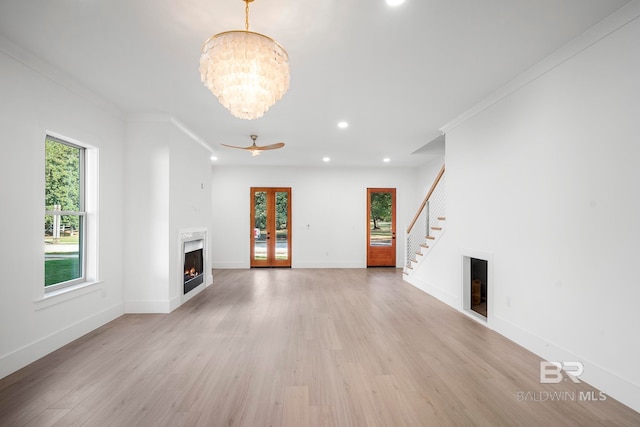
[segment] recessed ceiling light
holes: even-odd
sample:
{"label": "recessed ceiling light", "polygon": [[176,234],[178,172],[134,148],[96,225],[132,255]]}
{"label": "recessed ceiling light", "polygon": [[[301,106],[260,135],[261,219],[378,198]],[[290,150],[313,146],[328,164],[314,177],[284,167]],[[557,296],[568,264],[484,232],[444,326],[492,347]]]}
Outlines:
{"label": "recessed ceiling light", "polygon": [[210,160],[215,161],[219,160],[218,159],[216,156],[212,155],[210,158]]}
{"label": "recessed ceiling light", "polygon": [[342,129],[344,129],[348,127],[348,122],[344,121],[342,121],[338,123],[338,127]]}
{"label": "recessed ceiling light", "polygon": [[389,158],[385,158],[384,157],[383,162],[387,163],[391,161],[391,159]]}
{"label": "recessed ceiling light", "polygon": [[390,6],[394,7],[399,5],[403,3],[404,3],[405,0],[386,0],[386,3]]}
{"label": "recessed ceiling light", "polygon": [[323,157],[323,162],[330,162],[330,158],[328,157]]}

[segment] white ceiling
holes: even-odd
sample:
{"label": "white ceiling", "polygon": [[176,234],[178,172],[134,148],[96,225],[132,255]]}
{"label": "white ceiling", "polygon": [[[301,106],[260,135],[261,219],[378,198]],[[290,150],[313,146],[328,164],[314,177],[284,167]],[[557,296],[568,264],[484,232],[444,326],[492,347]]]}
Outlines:
{"label": "white ceiling", "polygon": [[[231,116],[199,81],[198,62],[203,41],[219,32],[244,28],[244,1],[231,0],[0,0],[0,35],[62,71],[107,100],[127,114],[167,114],[174,117],[207,144],[217,154],[219,164],[322,165],[322,156],[332,157],[331,166],[381,166],[383,157],[390,157],[392,166],[422,165],[439,151],[420,148],[439,135],[439,128],[624,5],[630,0],[409,0],[393,9],[382,0],[255,0],[250,7],[250,29],[274,38],[288,50],[292,77],[289,92],[260,119],[248,122]],[[250,146],[249,134],[259,134],[258,143],[264,145],[284,141],[287,147],[254,158],[248,152],[220,147],[220,143]],[[349,121],[348,129],[337,129],[337,121]]]}

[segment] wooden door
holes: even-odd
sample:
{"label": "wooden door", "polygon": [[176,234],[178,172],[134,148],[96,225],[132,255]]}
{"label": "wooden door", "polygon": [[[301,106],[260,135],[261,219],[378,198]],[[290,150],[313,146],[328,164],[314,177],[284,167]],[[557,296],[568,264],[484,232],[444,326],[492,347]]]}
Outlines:
{"label": "wooden door", "polygon": [[381,266],[396,267],[396,188],[367,188],[367,267],[374,267]]}
{"label": "wooden door", "polygon": [[250,245],[251,267],[291,267],[291,188],[279,188],[251,187],[251,214]]}

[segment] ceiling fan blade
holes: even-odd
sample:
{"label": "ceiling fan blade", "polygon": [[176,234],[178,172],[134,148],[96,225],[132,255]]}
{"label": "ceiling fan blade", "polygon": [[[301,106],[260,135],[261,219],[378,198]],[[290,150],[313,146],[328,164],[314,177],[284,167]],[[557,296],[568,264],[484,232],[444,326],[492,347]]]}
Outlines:
{"label": "ceiling fan blade", "polygon": [[253,156],[260,155],[261,151],[270,150],[281,148],[285,146],[285,143],[281,142],[263,146],[258,146],[255,142],[257,138],[257,135],[252,135],[253,145],[246,147],[235,146],[221,143],[221,145],[227,147],[231,148],[247,150],[251,152]]}
{"label": "ceiling fan blade", "polygon": [[260,146],[256,147],[260,150],[268,150],[277,149],[281,148],[285,146],[285,143],[281,142],[277,143],[271,144],[270,145]]}
{"label": "ceiling fan blade", "polygon": [[229,145],[220,143],[223,145],[223,146],[231,148],[242,149],[246,150],[253,149],[253,146],[244,147]]}

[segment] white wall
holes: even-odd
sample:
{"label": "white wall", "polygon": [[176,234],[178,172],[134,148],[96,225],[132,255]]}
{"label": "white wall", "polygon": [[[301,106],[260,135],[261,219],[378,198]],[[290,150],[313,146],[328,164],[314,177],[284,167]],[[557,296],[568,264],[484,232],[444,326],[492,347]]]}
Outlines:
{"label": "white wall", "polygon": [[[7,40],[0,38],[0,127],[2,131],[3,166],[0,170],[0,221],[4,243],[0,258],[0,379],[125,313],[125,288],[128,302],[168,311],[181,304],[179,273],[181,258],[177,240],[179,230],[192,227],[209,228],[212,208],[209,152],[189,137],[173,119],[164,117],[160,120],[134,118],[127,123],[121,112],[53,67],[28,54]],[[44,299],[44,255],[43,244],[44,188],[44,140],[48,132],[97,149],[98,156],[97,267],[97,284]],[[139,272],[138,261],[147,269],[144,275]],[[156,288],[155,278],[164,285]]]}
{"label": "white wall", "polygon": [[191,298],[204,288],[212,283],[212,268],[211,245],[213,205],[211,186],[211,177],[212,169],[210,157],[212,153],[200,145],[178,127],[174,125],[170,133],[170,185],[169,189],[170,199],[169,244],[169,275],[170,279],[169,288],[169,297],[172,308],[176,308],[182,302],[183,284],[183,276],[182,243],[179,238],[179,233],[191,229],[206,229],[207,237],[205,283],[187,294],[187,298]]}
{"label": "white wall", "polygon": [[417,169],[417,174],[416,183],[417,181],[416,190],[417,190],[416,197],[421,203],[433,184],[445,162],[445,156],[443,155],[432,160],[431,160]]}
{"label": "white wall", "polygon": [[[210,229],[212,203],[210,187],[211,162],[209,152],[180,129],[170,117],[162,115],[131,116],[127,122],[125,163],[127,188],[124,209],[126,218],[125,249],[124,265],[127,272],[125,279],[125,312],[169,312],[179,306],[182,300],[180,265],[182,256],[179,239],[180,230],[194,228]],[[202,286],[188,295],[193,296],[205,286]],[[212,282],[209,273],[205,284]],[[210,255],[207,264],[211,266]]]}
{"label": "white wall", "polygon": [[525,86],[464,121],[447,132],[447,230],[421,278],[442,299],[461,309],[462,295],[462,253],[485,253],[491,258],[493,297],[488,303],[494,308],[490,326],[548,360],[581,361],[586,365],[582,379],[640,411],[640,342],[637,338],[640,327],[637,257],[640,238],[640,169],[638,165],[640,94],[640,19],[634,20],[555,66]]}
{"label": "white wall", "polygon": [[321,167],[311,168],[289,167],[232,167],[214,166],[212,182],[213,199],[215,204],[213,215],[213,264],[215,268],[248,268],[250,261],[250,187],[292,187],[292,268],[361,268],[366,267],[366,233],[367,229],[366,188],[371,187],[396,188],[397,218],[397,267],[403,266],[402,230],[414,214],[420,202],[416,195],[416,173],[415,169],[387,168],[347,168]]}
{"label": "white wall", "polygon": [[[76,84],[62,77],[51,67],[42,64],[5,40],[0,38],[0,123],[3,160],[0,170],[0,221],[3,241],[0,259],[0,377],[5,376],[91,330],[119,316],[123,311],[122,267],[123,191],[122,167],[124,122],[116,110]],[[99,152],[99,201],[98,284],[83,290],[44,300],[44,271],[43,228],[44,202],[44,142],[47,131],[97,148]]]}
{"label": "white wall", "polygon": [[172,126],[164,117],[159,119],[142,117],[127,120],[125,167],[127,188],[124,209],[126,219],[125,228],[125,251],[123,256],[124,268],[127,273],[125,279],[125,311],[130,312],[169,312],[169,183],[170,175],[169,136]]}

